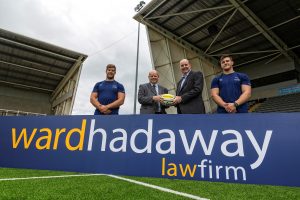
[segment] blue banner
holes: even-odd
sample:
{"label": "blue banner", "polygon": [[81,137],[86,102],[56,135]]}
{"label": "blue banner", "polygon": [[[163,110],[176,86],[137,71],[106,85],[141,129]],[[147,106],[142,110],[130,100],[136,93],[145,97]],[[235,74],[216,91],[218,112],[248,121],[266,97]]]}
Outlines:
{"label": "blue banner", "polygon": [[19,117],[0,117],[0,167],[57,170],[137,176],[184,179],[241,183],[300,186],[300,113],[272,113],[270,114],[252,114],[180,115],[131,115],[109,116],[61,116]]}

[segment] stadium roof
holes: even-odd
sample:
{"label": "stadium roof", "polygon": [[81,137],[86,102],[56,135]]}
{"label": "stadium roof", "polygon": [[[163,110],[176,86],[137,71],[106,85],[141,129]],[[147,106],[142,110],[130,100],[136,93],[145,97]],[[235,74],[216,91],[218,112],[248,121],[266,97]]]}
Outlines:
{"label": "stadium roof", "polygon": [[264,60],[269,63],[280,57],[284,57],[290,61],[295,60],[300,63],[300,0],[243,0],[212,0],[208,1],[190,0],[153,0],[133,18],[163,33],[172,39],[189,47],[195,51],[202,54],[207,57],[218,58],[221,54],[228,53],[235,56],[235,66],[238,66]]}
{"label": "stadium roof", "polygon": [[34,90],[41,92],[45,92],[54,95],[61,89],[66,82],[80,66],[81,64],[87,57],[86,55],[72,51],[24,36],[15,33],[0,29],[0,83],[2,84]]}

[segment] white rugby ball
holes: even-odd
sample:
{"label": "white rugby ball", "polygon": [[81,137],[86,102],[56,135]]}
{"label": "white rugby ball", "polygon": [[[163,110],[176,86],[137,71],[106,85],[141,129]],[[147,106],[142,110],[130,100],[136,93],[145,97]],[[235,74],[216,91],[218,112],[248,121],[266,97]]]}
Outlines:
{"label": "white rugby ball", "polygon": [[163,103],[166,105],[170,105],[173,104],[173,100],[175,99],[175,96],[171,94],[162,94],[161,97],[163,99]]}

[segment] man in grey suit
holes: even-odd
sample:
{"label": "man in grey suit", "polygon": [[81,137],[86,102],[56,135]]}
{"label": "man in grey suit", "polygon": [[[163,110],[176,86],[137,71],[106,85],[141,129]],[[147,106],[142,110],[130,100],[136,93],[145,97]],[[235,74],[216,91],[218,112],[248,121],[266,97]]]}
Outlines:
{"label": "man in grey suit", "polygon": [[138,100],[141,105],[140,112],[140,114],[166,114],[165,108],[167,107],[162,104],[162,99],[159,95],[168,93],[168,90],[158,84],[159,76],[158,72],[155,70],[151,70],[148,75],[149,83],[141,84],[139,87],[138,96]]}
{"label": "man in grey suit", "polygon": [[177,83],[177,87],[176,96],[174,100],[174,104],[177,108],[178,115],[179,114],[203,114],[205,113],[205,109],[202,97],[203,83],[204,83],[203,79],[203,75],[200,71],[196,72],[192,71],[190,62],[186,59],[182,59],[180,62],[180,69],[182,73],[182,77],[180,81]]}

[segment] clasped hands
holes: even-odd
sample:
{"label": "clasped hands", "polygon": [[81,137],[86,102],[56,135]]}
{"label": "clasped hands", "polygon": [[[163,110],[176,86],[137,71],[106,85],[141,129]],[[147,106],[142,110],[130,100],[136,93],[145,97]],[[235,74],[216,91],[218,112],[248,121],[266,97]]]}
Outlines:
{"label": "clasped hands", "polygon": [[100,107],[98,108],[100,112],[106,115],[111,113],[112,111],[107,107],[109,106],[104,105],[100,105]]}
{"label": "clasped hands", "polygon": [[237,111],[235,106],[234,103],[225,103],[223,106],[228,113],[236,113]]}

